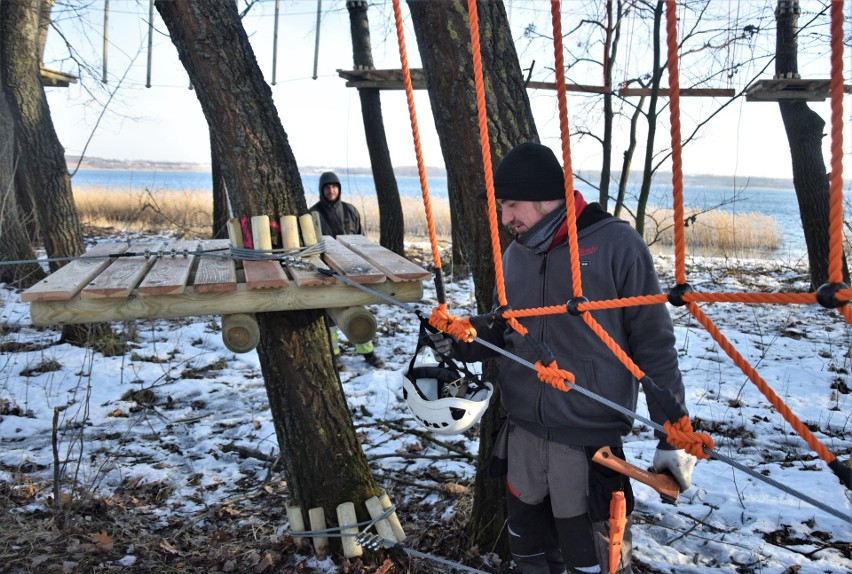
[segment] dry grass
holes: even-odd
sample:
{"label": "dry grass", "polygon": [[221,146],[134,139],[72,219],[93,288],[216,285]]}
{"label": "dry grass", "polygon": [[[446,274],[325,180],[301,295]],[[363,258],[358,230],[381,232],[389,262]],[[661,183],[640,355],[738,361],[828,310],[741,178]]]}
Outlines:
{"label": "dry grass", "polygon": [[[118,191],[95,188],[74,192],[78,212],[84,225],[112,227],[127,231],[170,231],[197,237],[209,236],[212,219],[212,197],[209,192],[198,190]],[[688,246],[728,254],[735,254],[750,250],[773,250],[781,247],[782,233],[774,217],[758,213],[731,214],[720,210],[705,212],[687,210],[686,242]],[[428,230],[422,198],[417,197],[401,197],[405,222],[406,240],[428,239]],[[650,210],[646,224],[646,240],[650,244],[669,246],[673,244],[672,210],[667,209]],[[351,194],[345,199],[354,204],[361,212],[366,234],[376,240],[379,236],[379,207],[376,197],[360,194]],[[431,199],[434,227],[440,241],[451,241],[451,224],[449,204],[446,199]],[[307,196],[307,203],[311,206],[316,200],[316,196]]]}

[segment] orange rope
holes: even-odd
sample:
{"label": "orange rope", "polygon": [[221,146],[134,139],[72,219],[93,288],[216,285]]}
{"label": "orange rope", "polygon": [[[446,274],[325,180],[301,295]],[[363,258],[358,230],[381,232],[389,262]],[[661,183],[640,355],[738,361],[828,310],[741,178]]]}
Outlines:
{"label": "orange rope", "polygon": [[704,450],[705,447],[711,451],[715,448],[714,442],[708,434],[704,433],[699,433],[694,431],[688,417],[685,416],[674,422],[666,421],[663,426],[667,434],[667,441],[674,446],[681,448],[700,459],[710,459],[710,454]]}
{"label": "orange rope", "polygon": [[830,175],[829,278],[830,283],[841,283],[843,279],[842,261],[843,255],[842,235],[843,219],[843,97],[844,90],[843,61],[843,0],[832,0],[831,5],[831,79],[830,83],[831,117],[831,171]]}
{"label": "orange rope", "polygon": [[574,298],[582,297],[582,287],[574,199],[573,175],[570,148],[570,134],[568,124],[566,90],[561,25],[560,0],[551,0],[551,8],[554,44],[555,68],[555,75],[558,103],[560,132],[562,147],[562,151],[567,220],[569,253],[571,260],[571,266],[573,293]]}
{"label": "orange rope", "polygon": [[580,315],[586,323],[599,337],[619,360],[633,375],[637,380],[641,380],[646,375],[609,335],[591,315],[590,313],[584,313]]}
{"label": "orange rope", "polygon": [[540,360],[534,364],[538,373],[538,378],[560,391],[567,392],[571,388],[564,382],[567,380],[574,384],[575,378],[573,374],[567,371],[558,368],[557,362],[555,360],[545,367]]}
{"label": "orange rope", "polygon": [[676,283],[680,285],[686,283],[685,262],[685,241],[683,197],[683,182],[679,87],[678,50],[676,15],[676,0],[666,0],[666,24],[668,52],[667,61],[668,66],[672,154],[673,204],[675,229],[674,236],[675,272]]}
{"label": "orange rope", "polygon": [[688,303],[687,307],[691,313],[704,327],[719,345],[764,395],[772,405],[807,443],[827,464],[835,460],[836,456],[828,450],[796,416],[768,385],[748,362],[733,346],[724,336],[715,325],[701,310],[696,303]]}
{"label": "orange rope", "polygon": [[[468,0],[468,7],[470,23],[471,44],[473,60],[479,131],[484,170],[484,174],[487,196],[489,226],[491,235],[492,255],[494,263],[497,294],[498,303],[502,306],[507,305],[502,264],[502,255],[499,240],[499,230],[494,193],[493,174],[488,126],[487,113],[481,55],[481,48],[479,30],[478,9],[475,0]],[[507,322],[518,332],[525,335],[528,331],[515,319],[511,319]]]}
{"label": "orange rope", "polygon": [[414,100],[414,96],[407,56],[407,52],[400,4],[400,0],[393,0],[393,6],[403,79],[407,100],[419,176],[426,215],[434,266],[437,273],[440,273],[441,262],[428,188],[425,164],[424,163]]}

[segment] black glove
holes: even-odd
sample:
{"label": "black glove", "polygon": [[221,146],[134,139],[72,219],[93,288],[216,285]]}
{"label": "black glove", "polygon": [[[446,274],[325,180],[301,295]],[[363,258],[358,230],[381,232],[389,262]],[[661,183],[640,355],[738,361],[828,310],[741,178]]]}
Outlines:
{"label": "black glove", "polygon": [[454,358],[453,340],[452,337],[442,332],[436,332],[428,334],[429,344],[438,354],[440,358]]}

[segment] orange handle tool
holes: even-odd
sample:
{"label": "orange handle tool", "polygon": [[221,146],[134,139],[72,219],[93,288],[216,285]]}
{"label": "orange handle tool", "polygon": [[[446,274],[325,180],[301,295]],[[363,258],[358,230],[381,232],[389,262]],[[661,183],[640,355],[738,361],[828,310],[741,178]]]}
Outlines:
{"label": "orange handle tool", "polygon": [[665,503],[676,504],[680,490],[676,481],[670,476],[665,474],[648,472],[616,456],[607,445],[599,449],[591,460],[645,484],[656,490],[661,496]]}
{"label": "orange handle tool", "polygon": [[610,574],[616,574],[620,563],[622,543],[627,523],[626,510],[626,501],[623,491],[614,491],[610,502],[609,535],[609,570]]}

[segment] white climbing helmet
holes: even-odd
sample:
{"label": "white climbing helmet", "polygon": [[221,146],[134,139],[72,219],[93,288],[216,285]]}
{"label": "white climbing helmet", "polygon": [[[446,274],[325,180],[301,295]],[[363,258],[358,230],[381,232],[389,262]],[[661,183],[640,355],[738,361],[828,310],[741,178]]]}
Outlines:
{"label": "white climbing helmet", "polygon": [[430,431],[438,434],[447,435],[463,433],[479,421],[488,406],[493,390],[493,385],[488,382],[482,382],[477,376],[463,368],[459,368],[454,362],[448,359],[438,360],[430,348],[423,345],[414,355],[403,378],[403,394],[407,404],[415,418]]}

